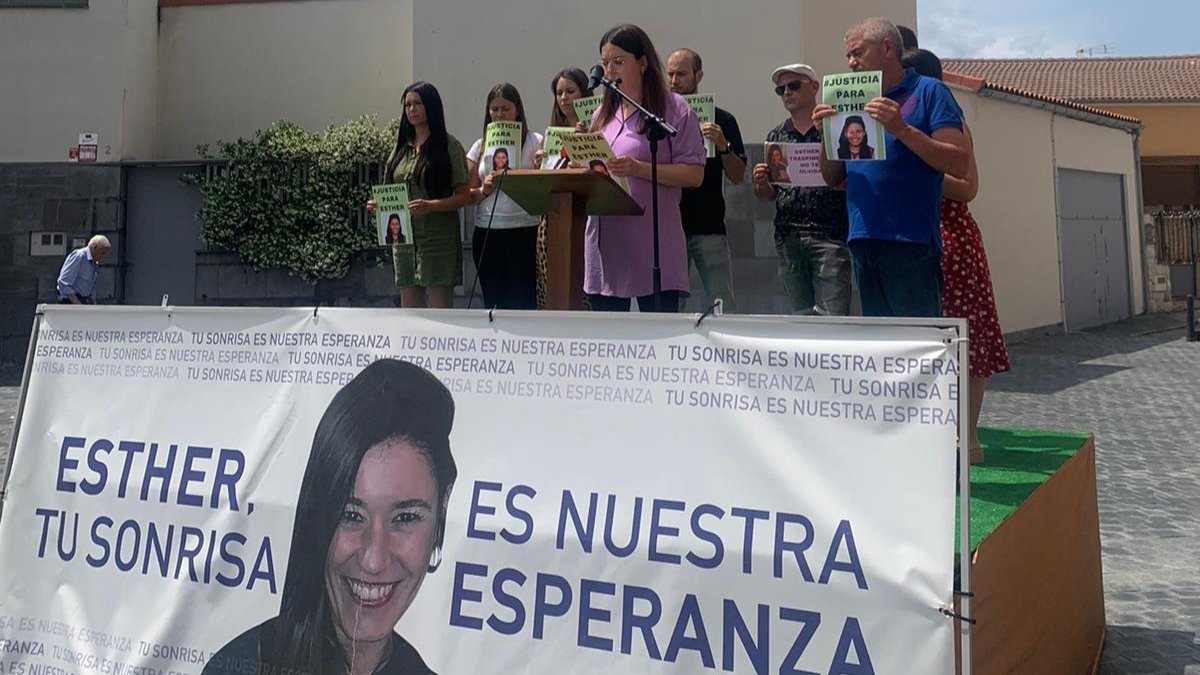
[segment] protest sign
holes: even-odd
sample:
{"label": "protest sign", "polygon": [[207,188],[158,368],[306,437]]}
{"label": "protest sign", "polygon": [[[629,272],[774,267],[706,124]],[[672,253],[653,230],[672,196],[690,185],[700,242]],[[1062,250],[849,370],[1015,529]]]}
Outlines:
{"label": "protest sign", "polygon": [[376,202],[377,243],[381,246],[406,243],[412,243],[412,230],[408,208],[409,196],[407,184],[372,185],[372,195]]}
{"label": "protest sign", "polygon": [[[707,123],[715,123],[715,97],[711,94],[694,94],[683,97],[696,115],[701,126]],[[706,153],[706,157],[711,158],[716,157],[716,151],[714,143],[710,138],[704,138]]]}
{"label": "protest sign", "polygon": [[481,164],[488,173],[521,168],[523,133],[523,124],[519,122],[496,121],[490,123],[486,126],[483,158]]}
{"label": "protest sign", "polygon": [[572,134],[564,138],[564,146],[571,161],[576,164],[613,179],[624,191],[629,192],[628,182],[625,177],[613,176],[608,167],[608,163],[614,156],[614,152],[602,133],[596,132],[583,134]]}
{"label": "protest sign", "polygon": [[551,169],[556,168],[562,159],[566,157],[563,141],[565,137],[575,133],[575,129],[571,127],[561,127],[551,126],[546,129],[543,149],[544,155],[540,169]]}
{"label": "protest sign", "polygon": [[823,129],[827,159],[849,161],[886,159],[886,147],[882,125],[870,117],[865,111],[866,103],[882,95],[882,73],[878,71],[866,71],[828,75],[823,78],[822,95],[824,103],[831,105],[839,114],[824,120]]}
{"label": "protest sign", "polygon": [[599,94],[594,96],[578,98],[573,101],[573,106],[579,121],[589,126],[595,112],[603,102],[604,96]]}
{"label": "protest sign", "polygon": [[826,187],[825,182],[820,171],[820,156],[822,149],[822,143],[779,143],[767,142],[764,147],[764,155],[769,173],[769,182],[776,185],[799,187]]}

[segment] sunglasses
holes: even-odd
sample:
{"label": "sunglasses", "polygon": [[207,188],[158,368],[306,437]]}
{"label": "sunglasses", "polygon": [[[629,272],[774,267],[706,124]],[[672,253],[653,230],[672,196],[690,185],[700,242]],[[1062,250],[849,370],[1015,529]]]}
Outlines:
{"label": "sunglasses", "polygon": [[779,85],[774,88],[774,91],[777,96],[784,96],[785,90],[794,92],[799,90],[808,81],[804,80],[793,80],[783,85]]}

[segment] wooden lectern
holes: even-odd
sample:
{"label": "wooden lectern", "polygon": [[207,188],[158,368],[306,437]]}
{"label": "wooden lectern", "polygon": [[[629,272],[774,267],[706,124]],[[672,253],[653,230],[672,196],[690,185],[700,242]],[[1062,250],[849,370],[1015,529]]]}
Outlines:
{"label": "wooden lectern", "polygon": [[587,215],[637,215],[643,213],[643,208],[610,177],[585,169],[561,169],[557,170],[510,170],[503,178],[500,189],[529,214],[547,216],[547,309],[562,310],[583,309],[584,233]]}

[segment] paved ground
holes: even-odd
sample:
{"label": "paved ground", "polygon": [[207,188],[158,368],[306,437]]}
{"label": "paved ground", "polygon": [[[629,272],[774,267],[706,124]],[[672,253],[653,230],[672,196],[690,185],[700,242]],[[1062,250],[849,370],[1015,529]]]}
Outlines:
{"label": "paved ground", "polygon": [[[1178,315],[1155,315],[1087,332],[1034,339],[1011,347],[1015,370],[993,379],[984,411],[984,424],[1094,432],[1097,438],[1099,499],[1109,641],[1102,658],[1101,675],[1200,675],[1200,465],[1200,343],[1183,342],[1183,318]],[[0,467],[4,464],[18,392],[19,372],[0,368]]]}
{"label": "paved ground", "polygon": [[1200,675],[1200,457],[1200,344],[1182,341],[1184,321],[1181,315],[1155,315],[1087,332],[1036,339],[1012,347],[1013,372],[993,378],[984,410],[984,424],[1095,432],[1097,442],[1097,467],[1108,637],[1100,671],[1102,675],[1135,674]]}

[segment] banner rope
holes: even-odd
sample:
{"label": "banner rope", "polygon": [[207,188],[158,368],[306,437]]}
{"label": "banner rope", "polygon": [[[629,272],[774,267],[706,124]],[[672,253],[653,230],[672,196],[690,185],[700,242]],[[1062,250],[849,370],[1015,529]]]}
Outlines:
{"label": "banner rope", "polygon": [[709,316],[723,316],[723,300],[718,297],[713,302],[697,319],[694,326],[695,328],[699,328],[702,322]]}
{"label": "banner rope", "polygon": [[953,610],[943,607],[939,608],[939,612],[945,616],[963,621],[971,625],[976,625],[977,620],[952,611]]}

